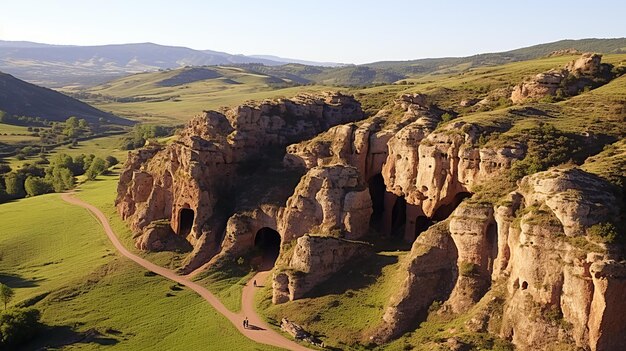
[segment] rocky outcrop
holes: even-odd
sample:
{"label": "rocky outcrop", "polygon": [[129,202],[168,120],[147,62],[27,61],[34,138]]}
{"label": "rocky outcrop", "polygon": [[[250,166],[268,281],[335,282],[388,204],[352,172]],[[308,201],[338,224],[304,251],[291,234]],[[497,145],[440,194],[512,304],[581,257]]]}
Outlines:
{"label": "rocky outcrop", "polygon": [[369,221],[372,211],[372,206],[369,192],[356,168],[342,165],[315,167],[310,169],[297,186],[293,194],[287,201],[286,207],[280,210],[277,227],[286,242],[293,240],[307,233],[317,233],[349,239],[357,239],[363,237],[369,231]]}
{"label": "rocky outcrop", "polygon": [[371,252],[371,247],[364,243],[324,236],[305,235],[297,239],[291,255],[286,258],[285,267],[273,274],[273,303],[278,304],[301,298],[316,286],[330,277],[341,269],[348,262],[356,258],[365,259]]}
{"label": "rocky outcrop", "polygon": [[[601,291],[607,286],[624,288],[624,265],[612,263],[612,249],[599,242],[597,238],[587,235],[588,228],[597,223],[611,221],[616,218],[619,205],[611,187],[599,178],[578,169],[554,169],[525,177],[521,182],[518,191],[520,203],[507,204],[503,207],[522,206],[506,236],[510,255],[506,271],[508,296],[505,306],[501,333],[512,340],[518,347],[546,349],[551,341],[568,341],[577,346],[598,350],[618,349],[626,340],[624,323],[617,327],[614,321],[624,317],[613,313],[624,309],[624,303],[613,300],[611,311],[603,310],[602,317],[593,316],[594,306],[602,305],[604,299],[612,297]],[[608,275],[599,274],[597,279],[593,278],[591,267],[609,267],[616,268]],[[607,321],[614,329],[610,337],[603,333],[602,327],[595,322],[599,319]],[[497,214],[508,212],[497,210]],[[501,218],[498,222],[507,221]]]}
{"label": "rocky outcrop", "polygon": [[392,297],[384,313],[382,322],[372,334],[370,339],[374,342],[380,344],[398,336],[416,325],[416,319],[427,314],[429,306],[436,300],[441,301],[446,299],[452,289],[454,280],[457,274],[456,266],[457,252],[448,230],[448,222],[441,222],[420,235],[413,244],[411,251],[405,259],[399,269],[403,272],[405,277],[397,292]]}
{"label": "rocky outcrop", "polygon": [[310,138],[335,125],[355,121],[364,117],[359,104],[350,96],[333,93],[325,93],[319,95],[301,94],[292,99],[269,100],[259,103],[249,103],[219,112],[209,111],[191,120],[175,142],[161,149],[143,150],[130,155],[121,174],[116,205],[121,217],[128,221],[133,231],[138,232],[155,220],[169,220],[174,232],[186,238],[195,247],[187,269],[202,263],[219,248],[222,228],[226,222],[227,214],[215,210],[217,202],[233,195],[227,193],[238,178],[238,166],[263,152],[264,147],[280,146]]}
{"label": "rocky outcrop", "polygon": [[[441,312],[456,315],[465,313],[483,298],[490,299],[486,303],[502,300],[502,323],[488,324],[492,315],[486,314],[476,319],[481,331],[489,324],[490,331],[510,340],[521,349],[548,349],[557,342],[591,350],[620,350],[626,342],[626,326],[623,322],[626,303],[616,298],[625,291],[626,262],[618,261],[623,254],[616,247],[589,233],[595,224],[613,221],[618,216],[619,204],[612,187],[599,178],[576,168],[556,168],[523,178],[517,190],[493,207],[487,203],[463,202],[453,213],[449,220],[432,227],[418,237],[401,271],[406,277],[401,290],[391,298],[381,324],[371,336],[376,342],[384,342],[413,327],[416,319],[424,318],[424,312],[436,296],[444,301]],[[484,295],[491,286],[491,291],[501,291],[500,296]],[[431,281],[419,279],[432,276],[433,272],[442,272]],[[447,285],[449,289],[435,290]]]}
{"label": "rocky outcrop", "polygon": [[[405,199],[407,203],[407,218],[411,219],[420,216],[441,220],[446,218],[464,197],[468,196],[476,185],[487,182],[495,177],[502,175],[504,171],[509,169],[513,161],[524,157],[524,149],[518,145],[496,148],[481,148],[476,144],[478,137],[478,130],[472,125],[461,122],[451,124],[436,132],[430,133],[431,125],[427,122],[418,120],[399,131],[389,142],[389,154],[382,173],[388,191],[394,195]],[[407,222],[404,236],[410,239],[415,231],[415,223]],[[384,215],[389,218],[390,213]]]}
{"label": "rocky outcrop", "polygon": [[569,63],[562,69],[556,69],[541,73],[521,83],[514,88],[510,98],[513,103],[521,103],[530,99],[539,99],[548,96],[556,96],[559,91],[562,96],[575,95],[586,86],[590,86],[597,85],[592,78],[599,76],[602,70],[601,59],[602,55],[591,53],[585,53],[579,58]]}
{"label": "rocky outcrop", "polygon": [[495,222],[493,216],[493,208],[488,204],[479,204],[463,202],[454,212],[450,219],[449,230],[458,254],[457,261],[457,266],[459,274],[453,289],[445,305],[453,313],[464,313],[484,296],[491,284],[491,273],[493,269],[493,262],[497,253],[496,242],[497,238]]}
{"label": "rocky outcrop", "polygon": [[172,251],[177,249],[183,251],[189,249],[189,244],[181,238],[177,237],[172,230],[169,222],[165,221],[155,221],[143,228],[142,232],[134,238],[136,247],[141,250],[154,251]]}

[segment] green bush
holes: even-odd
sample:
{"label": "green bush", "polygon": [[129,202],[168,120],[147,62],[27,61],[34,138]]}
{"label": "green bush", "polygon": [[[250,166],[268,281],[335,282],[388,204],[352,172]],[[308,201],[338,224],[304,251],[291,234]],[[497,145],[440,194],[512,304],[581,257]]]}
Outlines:
{"label": "green bush", "polygon": [[461,262],[459,266],[459,274],[462,276],[471,277],[469,276],[474,276],[478,275],[479,271],[479,266],[473,263],[469,262]]}
{"label": "green bush", "polygon": [[603,222],[605,223],[600,223],[593,225],[587,229],[587,233],[591,238],[593,240],[604,243],[614,243],[618,236],[618,232],[616,227],[613,223],[607,222]]}
{"label": "green bush", "polygon": [[32,338],[37,333],[41,326],[39,322],[40,316],[40,312],[35,309],[13,309],[0,313],[0,349],[13,349]]}

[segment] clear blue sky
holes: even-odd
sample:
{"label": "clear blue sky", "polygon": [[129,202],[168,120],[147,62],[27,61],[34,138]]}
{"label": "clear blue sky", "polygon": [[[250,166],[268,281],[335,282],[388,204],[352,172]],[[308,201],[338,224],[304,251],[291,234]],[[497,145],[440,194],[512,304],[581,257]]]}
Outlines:
{"label": "clear blue sky", "polygon": [[317,1],[295,0],[290,1],[230,0],[211,1],[113,0],[98,1],[80,0],[0,0],[0,40],[25,40],[58,44],[94,45],[117,43],[146,42],[222,51],[237,54],[266,54],[320,61],[361,63],[384,60],[403,60],[428,57],[461,56],[505,50],[563,39],[626,37],[626,0],[564,1],[537,0],[495,1],[434,1],[363,0],[359,1]]}

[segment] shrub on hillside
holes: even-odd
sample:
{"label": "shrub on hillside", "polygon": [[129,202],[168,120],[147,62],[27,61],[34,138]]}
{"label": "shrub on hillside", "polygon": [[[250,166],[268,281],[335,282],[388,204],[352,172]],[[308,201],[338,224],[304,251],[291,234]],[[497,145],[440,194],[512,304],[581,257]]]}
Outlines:
{"label": "shrub on hillside", "polygon": [[41,326],[39,322],[40,316],[40,312],[35,309],[10,309],[0,313],[0,349],[12,349],[29,340],[37,333]]}
{"label": "shrub on hillside", "polygon": [[527,150],[525,158],[513,163],[511,169],[511,179],[515,181],[525,176],[546,170],[550,167],[564,163],[570,160],[572,155],[579,151],[577,143],[572,137],[550,125],[546,124],[540,124],[536,127],[525,131]]}

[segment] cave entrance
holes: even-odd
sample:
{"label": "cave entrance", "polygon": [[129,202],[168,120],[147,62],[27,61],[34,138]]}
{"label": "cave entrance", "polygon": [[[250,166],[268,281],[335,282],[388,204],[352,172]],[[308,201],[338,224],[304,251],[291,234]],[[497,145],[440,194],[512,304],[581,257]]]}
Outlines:
{"label": "cave entrance", "polygon": [[370,218],[370,226],[375,229],[380,231],[382,228],[384,209],[384,200],[386,189],[383,176],[380,173],[370,178],[369,183],[369,191],[372,202],[372,206],[373,212]]}
{"label": "cave entrance", "polygon": [[406,201],[404,197],[398,197],[393,207],[392,213],[392,217],[391,236],[403,236],[404,234],[406,222],[406,213],[407,205]]}
{"label": "cave entrance", "polygon": [[415,221],[415,238],[417,238],[420,234],[428,229],[433,223],[433,221],[429,218],[425,216],[418,216]]}
{"label": "cave entrance", "polygon": [[254,242],[255,248],[260,251],[263,261],[262,266],[269,269],[273,267],[275,262],[278,257],[280,250],[281,240],[281,236],[277,231],[267,227],[264,227],[257,231]]}
{"label": "cave entrance", "polygon": [[451,203],[444,205],[440,206],[435,212],[431,218],[436,221],[441,221],[447,219],[463,200],[467,198],[471,197],[472,194],[468,192],[459,192],[454,198]]}
{"label": "cave entrance", "polygon": [[194,221],[195,213],[192,209],[186,208],[180,209],[179,217],[178,234],[186,237],[190,233],[193,226]]}

